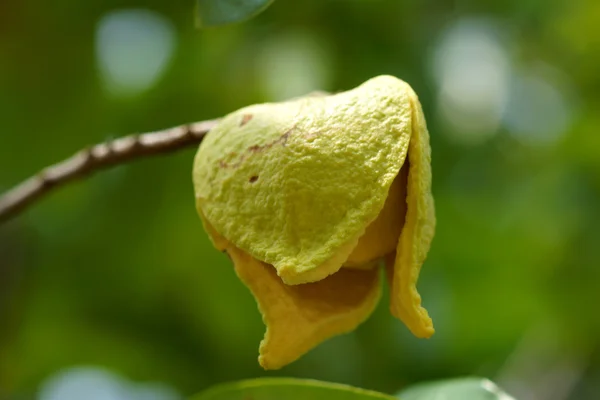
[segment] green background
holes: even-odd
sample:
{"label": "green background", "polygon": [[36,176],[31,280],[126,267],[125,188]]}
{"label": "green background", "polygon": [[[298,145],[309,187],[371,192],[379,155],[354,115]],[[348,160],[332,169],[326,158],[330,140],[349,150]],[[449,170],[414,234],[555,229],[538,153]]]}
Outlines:
{"label": "green background", "polygon": [[193,1],[61,1],[7,0],[0,2],[0,191],[87,145],[134,132],[144,132],[220,116],[248,104],[284,99],[316,90],[338,91],[351,88],[378,74],[392,74],[409,82],[421,97],[431,135],[438,230],[418,288],[437,328],[432,340],[418,340],[388,314],[386,294],[374,315],[354,333],[331,339],[280,372],[262,372],[257,363],[257,350],[264,328],[252,296],[238,280],[227,257],[212,248],[195,213],[191,181],[192,149],[125,165],[61,189],[0,229],[0,397],[30,399],[52,379],[82,367],[111,371],[108,380],[123,379],[122,385],[145,385],[150,399],[172,399],[192,394],[217,383],[260,376],[294,376],[338,382],[390,393],[415,382],[473,374],[488,377],[520,399],[597,399],[600,395],[600,230],[600,3],[595,0],[562,1],[320,0],[280,0],[249,22],[226,27],[195,30]]}

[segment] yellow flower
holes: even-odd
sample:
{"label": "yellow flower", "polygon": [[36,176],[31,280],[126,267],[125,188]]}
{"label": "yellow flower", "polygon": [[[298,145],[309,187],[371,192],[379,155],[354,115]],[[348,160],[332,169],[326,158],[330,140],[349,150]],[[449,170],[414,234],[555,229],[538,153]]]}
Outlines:
{"label": "yellow flower", "polygon": [[380,297],[380,261],[385,261],[391,292],[391,311],[418,337],[431,337],[434,329],[416,288],[419,272],[428,252],[435,228],[434,206],[432,197],[429,136],[418,98],[409,85],[393,76],[379,76],[350,91],[321,97],[310,96],[285,102],[249,106],[226,116],[201,144],[195,159],[193,173],[197,209],[216,248],[229,253],[239,277],[255,296],[267,329],[259,350],[259,363],[266,369],[277,369],[295,360],[327,338],[353,330],[372,313]]}

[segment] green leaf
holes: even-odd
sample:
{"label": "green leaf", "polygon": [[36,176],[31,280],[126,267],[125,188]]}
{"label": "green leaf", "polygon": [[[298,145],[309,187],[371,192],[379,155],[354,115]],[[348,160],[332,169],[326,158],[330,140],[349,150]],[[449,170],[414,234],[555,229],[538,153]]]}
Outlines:
{"label": "green leaf", "polygon": [[462,378],[429,383],[418,384],[410,387],[398,393],[396,397],[402,400],[502,400],[516,400],[502,391],[492,382],[489,379],[472,377],[473,378]]}
{"label": "green leaf", "polygon": [[307,380],[288,378],[260,378],[256,379],[224,384],[213,387],[195,396],[190,400],[303,400],[307,399],[316,400],[396,400],[393,396],[340,384],[330,383],[312,380]]}
{"label": "green leaf", "polygon": [[196,14],[197,18],[197,26],[201,27],[205,27],[221,25],[237,22],[253,17],[268,7],[274,0],[197,0]]}

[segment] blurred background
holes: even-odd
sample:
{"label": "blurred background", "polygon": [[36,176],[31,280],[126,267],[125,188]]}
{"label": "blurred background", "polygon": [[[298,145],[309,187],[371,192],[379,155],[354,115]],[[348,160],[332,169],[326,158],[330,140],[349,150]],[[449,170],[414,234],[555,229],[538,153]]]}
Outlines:
{"label": "blurred background", "polygon": [[195,30],[193,0],[5,1],[0,2],[0,191],[8,188],[47,165],[64,158],[84,146],[134,132],[144,132],[220,116],[251,103],[281,100],[315,90],[342,91],[380,74],[392,74],[409,82],[421,97],[431,135],[438,230],[418,287],[438,330],[431,340],[418,340],[387,312],[387,292],[375,314],[354,333],[331,339],[280,372],[263,372],[257,364],[257,350],[264,328],[252,296],[235,275],[229,260],[212,247],[195,212],[191,180],[193,148],[115,168],[58,190],[19,217],[0,226],[0,399],[177,400],[220,382],[263,376],[308,377],[392,392],[414,382],[468,375],[487,376],[521,400],[600,399],[600,207],[600,2],[595,0],[555,1],[328,0],[276,1],[267,11],[246,23],[206,30]]}

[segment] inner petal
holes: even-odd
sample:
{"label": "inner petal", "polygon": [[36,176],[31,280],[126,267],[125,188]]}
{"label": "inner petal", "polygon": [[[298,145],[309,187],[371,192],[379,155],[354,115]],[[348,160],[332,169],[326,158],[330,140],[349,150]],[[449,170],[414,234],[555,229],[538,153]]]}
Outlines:
{"label": "inner petal", "polygon": [[292,286],[284,284],[273,266],[259,261],[231,244],[226,250],[234,262],[237,275],[251,291],[256,299],[267,329],[259,350],[259,364],[266,369],[278,369],[294,361],[311,349],[332,336],[352,331],[370,315],[379,300],[381,287],[380,282],[380,269],[374,269],[366,271],[343,269],[321,281]]}
{"label": "inner petal", "polygon": [[366,228],[365,232],[360,238],[357,245],[346,261],[343,266],[349,268],[370,268],[373,263],[386,255],[395,252],[404,223],[406,211],[406,196],[408,168],[407,160],[390,187],[384,206],[376,219]]}

